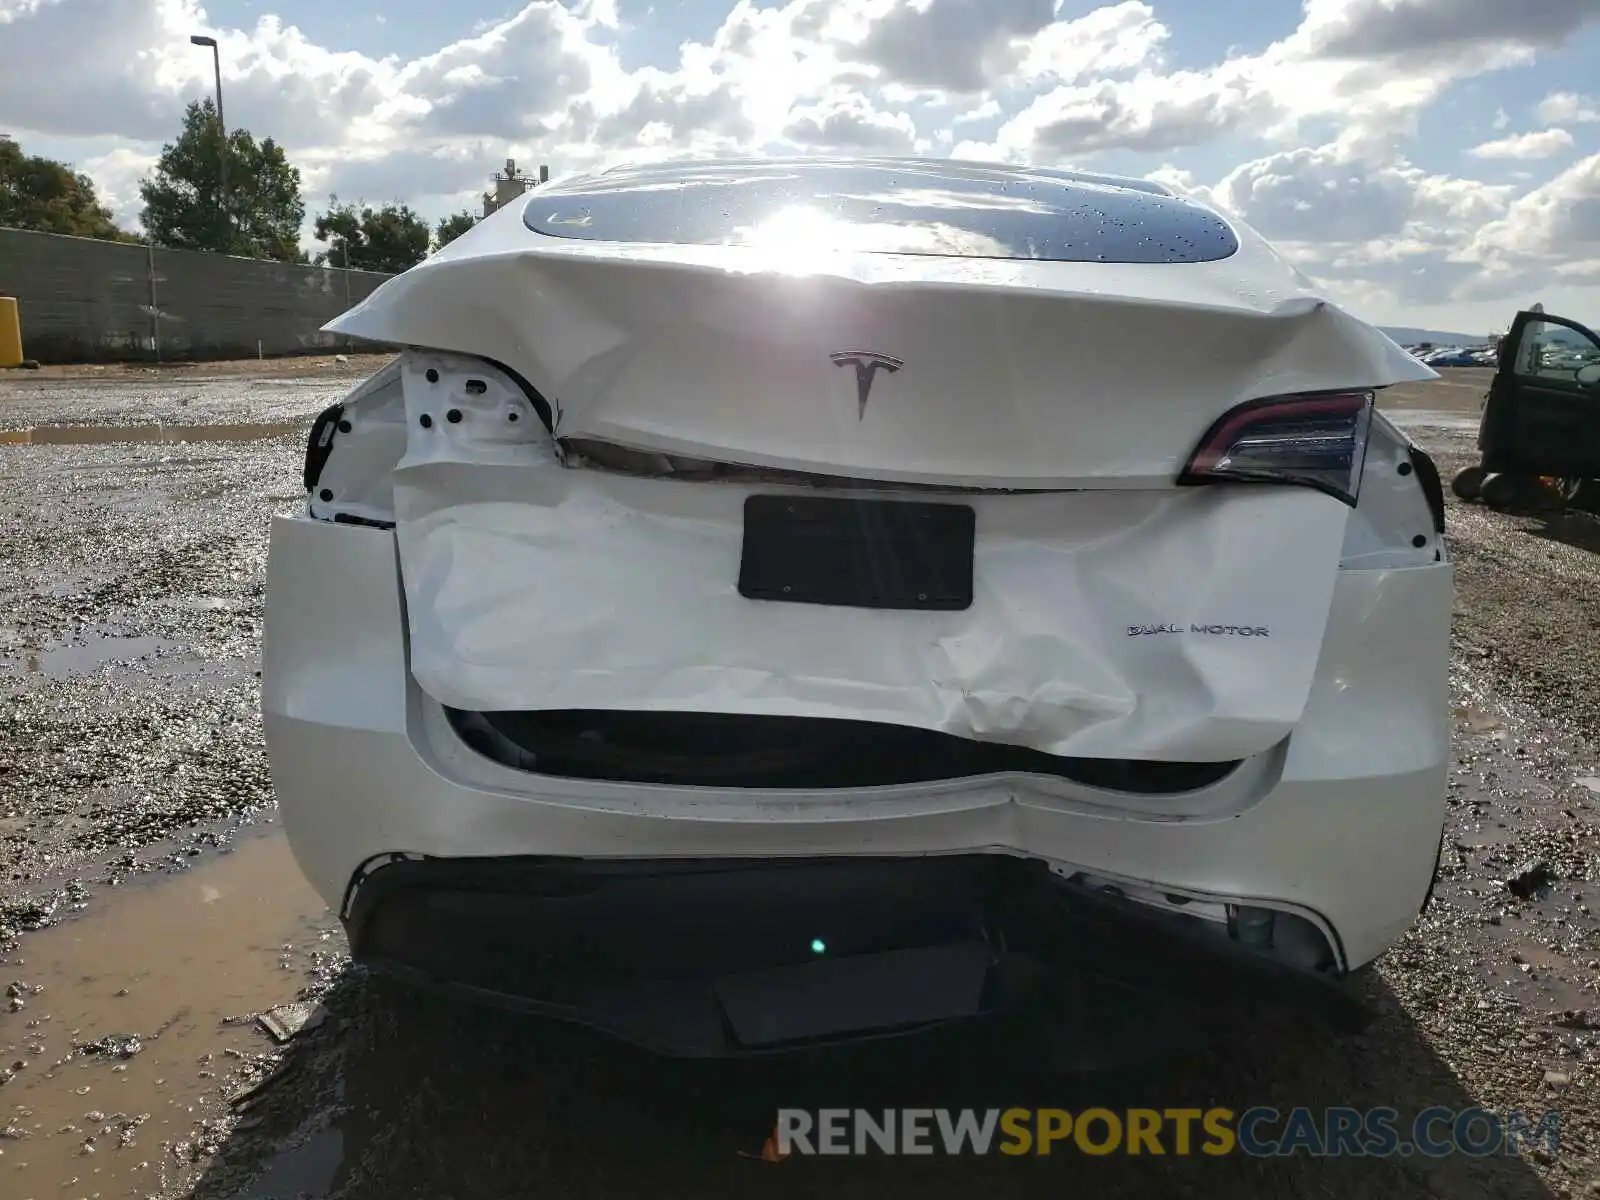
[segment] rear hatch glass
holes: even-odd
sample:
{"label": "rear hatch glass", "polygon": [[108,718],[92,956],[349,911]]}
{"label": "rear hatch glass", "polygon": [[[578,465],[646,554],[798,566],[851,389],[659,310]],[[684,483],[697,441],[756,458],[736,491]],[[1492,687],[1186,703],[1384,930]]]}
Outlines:
{"label": "rear hatch glass", "polygon": [[1174,264],[1218,261],[1234,254],[1240,244],[1228,224],[1208,210],[1163,192],[1158,185],[1063,172],[995,170],[975,166],[913,162],[887,163],[709,163],[619,171],[538,188],[524,210],[524,222],[532,231],[552,237],[617,242],[799,247],[818,252],[848,251],[1047,261]]}

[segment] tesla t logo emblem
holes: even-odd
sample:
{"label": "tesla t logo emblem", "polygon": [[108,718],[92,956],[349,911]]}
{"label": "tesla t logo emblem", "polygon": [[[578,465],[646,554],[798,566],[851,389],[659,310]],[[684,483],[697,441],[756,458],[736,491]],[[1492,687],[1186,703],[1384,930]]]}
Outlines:
{"label": "tesla t logo emblem", "polygon": [[829,357],[836,366],[854,366],[858,395],[858,420],[864,419],[864,414],[876,372],[881,369],[893,374],[904,365],[903,361],[893,357],[872,352],[853,351],[834,353]]}

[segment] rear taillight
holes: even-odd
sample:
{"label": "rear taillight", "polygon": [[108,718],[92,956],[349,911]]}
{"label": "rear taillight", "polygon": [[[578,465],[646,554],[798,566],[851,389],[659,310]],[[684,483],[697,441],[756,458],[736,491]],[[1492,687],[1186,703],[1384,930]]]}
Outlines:
{"label": "rear taillight", "polygon": [[1207,431],[1176,482],[1187,485],[1234,481],[1301,485],[1317,488],[1353,506],[1357,499],[1375,394],[1370,391],[1295,394],[1250,401],[1228,412]]}

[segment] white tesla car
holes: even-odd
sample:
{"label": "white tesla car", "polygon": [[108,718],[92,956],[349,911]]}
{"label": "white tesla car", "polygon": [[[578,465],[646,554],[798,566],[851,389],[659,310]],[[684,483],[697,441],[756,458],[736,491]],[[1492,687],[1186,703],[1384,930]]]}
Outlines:
{"label": "white tesla car", "polygon": [[825,160],[656,164],[541,185],[327,326],[401,354],[317,420],[306,454],[307,509],[272,526],[262,704],[276,790],[298,863],[348,927],[356,958],[406,977],[598,1026],[673,1053],[734,1055],[921,1027],[996,1010],[1060,969],[1321,997],[1409,928],[1435,875],[1446,786],[1448,625],[1453,597],[1437,471],[1374,407],[1382,388],[1435,374],[1327,298],[1250,230],[1151,182],[937,161]]}

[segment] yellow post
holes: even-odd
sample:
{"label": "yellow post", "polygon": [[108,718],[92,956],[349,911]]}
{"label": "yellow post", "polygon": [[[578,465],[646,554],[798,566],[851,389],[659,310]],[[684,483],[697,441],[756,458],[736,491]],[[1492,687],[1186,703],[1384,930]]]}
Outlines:
{"label": "yellow post", "polygon": [[15,298],[0,295],[0,368],[12,368],[20,366],[23,360],[21,333],[18,303]]}

